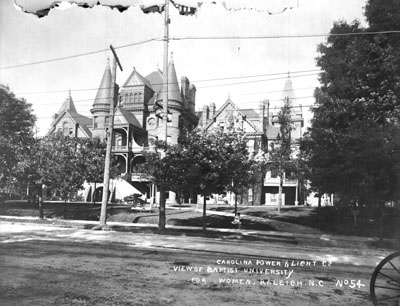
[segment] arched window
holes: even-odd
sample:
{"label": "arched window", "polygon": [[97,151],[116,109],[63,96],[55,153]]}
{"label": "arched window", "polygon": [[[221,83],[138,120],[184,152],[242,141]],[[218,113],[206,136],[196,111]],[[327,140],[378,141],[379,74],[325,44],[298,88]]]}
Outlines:
{"label": "arched window", "polygon": [[64,136],[68,136],[69,134],[69,126],[68,122],[64,122],[63,125],[63,134]]}
{"label": "arched window", "polygon": [[119,147],[123,146],[122,145],[122,136],[120,134],[116,134],[116,145]]}

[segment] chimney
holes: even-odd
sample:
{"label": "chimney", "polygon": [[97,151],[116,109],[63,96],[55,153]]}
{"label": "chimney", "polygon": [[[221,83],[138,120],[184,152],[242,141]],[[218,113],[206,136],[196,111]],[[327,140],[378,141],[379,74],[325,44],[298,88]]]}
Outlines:
{"label": "chimney", "polygon": [[195,112],[196,95],[196,87],[192,84],[190,84],[189,87],[189,98],[191,107],[189,107],[189,111],[193,113]]}
{"label": "chimney", "polygon": [[269,100],[265,100],[264,102],[266,103],[266,112],[267,122],[267,126],[270,122],[270,104]]}
{"label": "chimney", "polygon": [[259,103],[259,127],[261,131],[264,131],[265,111],[265,100],[260,102]]}
{"label": "chimney", "polygon": [[202,117],[202,123],[203,127],[206,125],[209,119],[209,107],[206,105],[203,106]]}
{"label": "chimney", "polygon": [[216,106],[214,102],[211,102],[209,107],[210,109],[210,119],[211,119],[215,116],[216,110]]}
{"label": "chimney", "polygon": [[[266,130],[268,125],[271,123],[270,118],[270,104],[269,100],[263,100],[264,114],[263,115],[263,131],[265,131]],[[261,108],[261,104],[260,102],[260,106]]]}
{"label": "chimney", "polygon": [[189,98],[189,85],[190,83],[188,78],[184,76],[182,77],[181,78],[181,88],[182,94],[185,99]]}

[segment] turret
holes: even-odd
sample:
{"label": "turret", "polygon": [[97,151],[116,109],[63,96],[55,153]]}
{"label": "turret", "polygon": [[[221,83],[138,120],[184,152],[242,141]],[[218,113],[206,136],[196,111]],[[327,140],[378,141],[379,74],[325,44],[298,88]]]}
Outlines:
{"label": "turret", "polygon": [[108,124],[108,119],[110,111],[110,105],[113,96],[112,92],[113,88],[112,83],[112,75],[110,66],[108,61],[95,98],[93,104],[93,108],[90,110],[93,116],[93,137],[99,137],[104,140],[105,134],[105,129]]}
{"label": "turret", "polygon": [[182,98],[180,90],[174,63],[173,58],[171,53],[171,57],[168,68],[168,99],[169,101],[177,103],[182,104]]}

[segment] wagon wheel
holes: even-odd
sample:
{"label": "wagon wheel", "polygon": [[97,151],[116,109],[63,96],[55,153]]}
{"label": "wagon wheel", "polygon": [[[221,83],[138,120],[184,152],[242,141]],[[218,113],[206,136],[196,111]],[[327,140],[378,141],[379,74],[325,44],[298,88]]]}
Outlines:
{"label": "wagon wheel", "polygon": [[379,305],[396,306],[400,305],[400,252],[396,252],[388,256],[381,261],[375,269],[372,275],[370,286],[370,294],[373,302],[375,306]]}

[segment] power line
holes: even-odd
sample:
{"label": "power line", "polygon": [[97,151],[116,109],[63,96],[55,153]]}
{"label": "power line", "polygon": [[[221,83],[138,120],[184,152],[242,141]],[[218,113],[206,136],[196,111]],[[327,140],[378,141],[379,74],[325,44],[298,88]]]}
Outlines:
{"label": "power line", "polygon": [[[0,70],[4,70],[8,69],[24,67],[34,65],[47,63],[64,60],[80,57],[85,56],[101,53],[110,51],[108,50],[110,49],[100,49],[102,50],[93,51],[62,57],[51,59],[44,60],[33,62],[15,65],[3,67],[0,67]],[[114,49],[119,49],[133,46],[148,43],[154,41],[161,41],[164,39],[162,38],[151,38],[153,39],[149,39],[137,42],[124,45],[118,47],[114,47]]]}
{"label": "power line", "polygon": [[[289,108],[294,109],[300,109],[305,108],[316,107],[316,105],[314,104],[308,104],[304,105],[295,105],[289,106]],[[253,111],[257,108],[241,108],[238,106],[237,105],[238,111]],[[294,98],[291,100],[296,100],[309,98],[313,98],[313,96],[303,96],[305,97],[300,97]],[[52,116],[37,116],[37,118],[44,119],[55,118]],[[275,99],[273,100],[268,100],[271,102],[283,102],[283,99]],[[75,118],[82,118],[80,117],[85,115],[77,114],[80,116],[75,116],[73,115],[70,117]],[[278,107],[270,107],[270,109],[274,110],[278,110],[280,108]],[[197,112],[201,111],[200,109],[199,111],[195,111]],[[261,102],[259,101],[254,101],[257,102]]]}
{"label": "power line", "polygon": [[312,72],[321,72],[321,70],[319,69],[312,69],[310,70],[291,71],[275,73],[257,75],[245,76],[240,76],[224,78],[219,78],[200,80],[194,80],[193,82],[199,83],[200,82],[216,81],[228,79],[232,79],[251,78],[269,76],[283,75],[286,74],[286,75],[291,74],[301,73]]}
{"label": "power line", "polygon": [[[389,31],[361,32],[344,33],[340,33],[334,34],[330,33],[308,34],[286,35],[270,35],[248,36],[182,36],[170,37],[169,40],[177,40],[175,41],[184,40],[229,40],[236,39],[234,40],[247,39],[272,39],[295,38],[311,38],[316,37],[339,36],[356,36],[367,35],[390,34],[399,34],[400,30],[393,30]],[[4,67],[0,67],[0,70],[3,70],[17,68],[33,65],[48,63],[63,60],[71,59],[73,58],[91,55],[108,51],[108,48],[99,50],[83,53],[62,57],[15,65],[8,66]],[[163,41],[165,38],[152,38],[149,39],[120,46],[113,48],[117,49],[124,48],[147,43],[154,41]]]}
{"label": "power line", "polygon": [[[84,102],[93,101],[96,99],[83,99],[79,100],[73,100],[73,103]],[[255,101],[251,101],[240,103],[242,105],[246,105],[254,103],[258,103],[261,101],[259,100]],[[38,106],[49,105],[53,105],[56,103],[36,103],[33,105]],[[306,96],[302,97],[295,97],[291,99],[293,100],[308,98],[313,98],[313,96]],[[284,101],[281,99],[265,99],[271,102]],[[103,97],[95,100],[108,100],[112,98],[110,97]],[[84,104],[80,104],[80,106],[93,106],[93,104],[91,102],[90,104],[86,103]],[[271,93],[276,92],[282,92],[282,90],[278,91],[271,91]],[[264,92],[267,93],[269,92]]]}
{"label": "power line", "polygon": [[[287,79],[287,77],[279,77],[281,78],[276,78],[261,80],[257,80],[241,82],[232,83],[213,85],[197,87],[200,89],[205,88],[220,87],[233,85],[237,85],[253,83],[271,81],[285,79]],[[310,76],[314,76],[318,74],[319,73],[313,73],[309,74],[306,74],[294,76],[290,76],[290,78],[305,77]]]}
{"label": "power line", "polygon": [[[247,93],[232,95],[231,96],[235,97],[239,96],[254,95],[264,94],[273,93],[278,93],[278,92],[282,93],[284,91],[282,90],[273,90],[275,91],[259,92],[255,92]],[[315,87],[306,87],[296,88],[295,91],[297,92],[303,90],[307,90],[314,89],[317,87],[313,86]]]}
{"label": "power line", "polygon": [[[254,92],[239,94],[230,96],[231,98],[233,97],[251,95],[257,95],[283,92],[283,90],[274,90],[274,91]],[[91,99],[79,99],[77,100],[73,99],[74,104],[75,103],[91,101],[93,102],[95,99],[93,98],[89,98]],[[315,87],[303,87],[301,88],[296,88],[296,92],[299,91],[304,90],[315,89]],[[56,103],[35,103],[34,105],[36,106],[49,105],[53,105]],[[248,104],[261,102],[258,99],[257,101],[253,101],[242,103],[240,104]],[[80,106],[91,106],[94,104],[90,103],[90,104],[86,103],[84,104],[80,104]],[[106,100],[112,98],[110,97],[107,97],[103,98],[99,98],[96,100]],[[56,91],[59,92],[66,92],[64,91]],[[268,100],[273,101],[277,101],[276,99],[274,100]],[[212,100],[212,97],[208,99]],[[297,99],[296,97],[292,99]]]}
{"label": "power line", "polygon": [[[218,81],[238,79],[242,79],[251,78],[272,76],[285,75],[290,74],[290,78],[294,78],[315,75],[321,70],[315,69],[313,70],[309,70],[295,71],[276,73],[267,74],[259,75],[241,76],[209,79],[197,80],[191,81],[194,83],[205,82]],[[285,79],[288,77],[283,77],[279,78],[274,78],[270,79],[258,80],[243,82],[230,83],[226,84],[208,85],[196,87],[197,89],[215,87],[242,84],[250,83],[255,82],[269,81],[276,80]],[[68,90],[56,90],[52,91],[48,91],[28,92],[18,92],[14,94],[20,95],[43,94],[57,93],[64,92],[68,92]],[[71,92],[87,91],[91,91],[103,89],[110,89],[110,87],[98,87],[96,88],[87,88],[71,90]],[[306,72],[313,72],[315,73],[307,74],[294,75],[292,74],[303,73]],[[162,85],[162,83],[154,83],[153,86],[158,85]],[[167,84],[172,84],[171,82]],[[160,93],[163,91],[161,89]]]}
{"label": "power line", "polygon": [[312,38],[316,37],[337,36],[358,36],[367,35],[390,34],[400,34],[400,30],[393,30],[389,31],[385,31],[363,32],[339,33],[330,33],[308,34],[286,35],[266,35],[244,36],[181,36],[171,37],[170,40],[224,40],[239,39],[237,40],[244,39],[272,39],[295,38]]}

